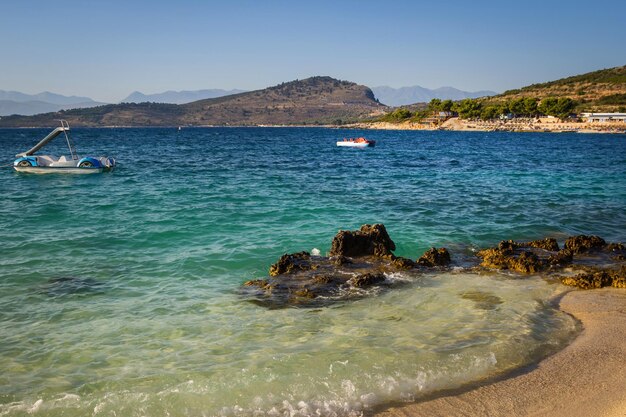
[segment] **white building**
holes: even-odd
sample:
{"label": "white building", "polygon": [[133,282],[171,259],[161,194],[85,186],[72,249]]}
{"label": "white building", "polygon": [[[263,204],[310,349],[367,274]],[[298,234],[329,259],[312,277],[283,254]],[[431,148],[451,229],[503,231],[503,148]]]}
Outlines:
{"label": "white building", "polygon": [[626,123],[626,113],[581,113],[581,117],[588,122],[621,122]]}

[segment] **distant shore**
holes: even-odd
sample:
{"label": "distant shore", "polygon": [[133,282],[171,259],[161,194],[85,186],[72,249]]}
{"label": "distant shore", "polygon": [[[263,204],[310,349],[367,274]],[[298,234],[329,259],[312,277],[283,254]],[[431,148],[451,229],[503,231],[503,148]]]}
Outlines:
{"label": "distant shore", "polygon": [[523,416],[548,417],[626,417],[626,367],[623,362],[626,355],[626,289],[606,288],[595,290],[569,292],[558,302],[561,310],[575,317],[582,323],[583,331],[569,346],[533,367],[526,373],[480,387],[458,395],[450,395],[423,402],[390,408],[377,414],[376,417],[460,416],[509,417]]}
{"label": "distant shore", "polygon": [[520,119],[485,121],[480,121],[464,120],[454,117],[437,126],[431,126],[409,121],[398,123],[381,122],[365,123],[356,123],[349,126],[355,128],[381,130],[436,130],[459,131],[488,131],[529,132],[550,132],[554,133],[565,132],[592,133],[612,133],[621,134],[626,133],[626,123],[621,122],[609,123],[563,122],[558,121],[552,122],[543,122],[537,119]]}

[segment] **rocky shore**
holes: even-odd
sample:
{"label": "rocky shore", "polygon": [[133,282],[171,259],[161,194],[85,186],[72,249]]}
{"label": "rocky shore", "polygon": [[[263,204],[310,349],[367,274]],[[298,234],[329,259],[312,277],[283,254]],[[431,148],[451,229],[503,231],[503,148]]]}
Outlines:
{"label": "rocky shore", "polygon": [[[246,281],[241,288],[242,295],[254,302],[270,308],[316,306],[363,297],[372,292],[385,290],[403,285],[402,281],[389,279],[393,274],[403,271],[415,274],[437,271],[444,271],[454,266],[453,257],[446,248],[431,248],[419,257],[412,259],[394,255],[395,245],[383,224],[365,225],[354,231],[340,230],[333,239],[328,256],[313,255],[305,251],[283,255],[269,269],[269,277]],[[562,249],[553,237],[528,242],[502,241],[496,246],[478,251],[468,267],[466,259],[463,268],[470,272],[479,273],[490,270],[509,271],[518,275],[541,274],[548,279],[557,280],[566,285],[586,289],[607,287],[626,288],[626,246],[621,243],[608,243],[600,237],[580,235],[567,238]]]}
{"label": "rocky shore", "polygon": [[[520,278],[536,274],[578,289],[597,289],[593,291],[565,291],[557,303],[561,310],[572,315],[581,322],[583,330],[576,340],[563,350],[539,363],[518,371],[499,381],[437,394],[419,403],[379,407],[375,417],[461,416],[502,417],[507,416],[580,417],[592,416],[617,417],[626,415],[626,369],[623,365],[626,348],[626,247],[621,243],[609,243],[597,236],[578,235],[567,238],[562,247],[551,237],[527,242],[502,241],[496,246],[477,251],[473,264],[462,268],[489,278],[489,270],[505,271]],[[446,248],[432,248],[415,260],[394,255],[395,245],[383,224],[365,225],[354,231],[340,230],[333,239],[328,257],[302,252],[282,255],[269,269],[269,277],[246,282],[242,287],[242,295],[263,306],[273,308],[318,306],[369,295],[372,288],[384,290],[400,286],[389,278],[394,272],[403,271],[420,274],[447,270],[459,266]]]}
{"label": "rocky shore", "polygon": [[532,118],[484,121],[480,120],[465,120],[454,117],[439,125],[431,125],[408,121],[396,123],[383,122],[363,123],[357,123],[348,127],[363,129],[386,130],[434,130],[491,132],[496,131],[519,132],[546,132],[559,133],[566,132],[589,133],[607,133],[622,134],[626,133],[626,123],[621,122],[605,123],[594,123],[562,121],[546,122]]}

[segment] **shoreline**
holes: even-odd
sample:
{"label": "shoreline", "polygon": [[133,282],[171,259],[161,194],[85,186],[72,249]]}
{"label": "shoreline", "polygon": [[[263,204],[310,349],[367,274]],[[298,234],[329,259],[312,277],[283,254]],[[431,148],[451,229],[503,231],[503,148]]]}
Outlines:
{"label": "shoreline", "polygon": [[414,130],[437,131],[482,132],[522,132],[545,133],[588,133],[621,134],[626,133],[626,123],[572,122],[563,122],[559,121],[549,122],[543,122],[537,119],[519,119],[488,121],[476,120],[462,120],[457,117],[453,117],[438,125],[426,125],[408,121],[396,123],[384,122],[362,123],[356,123],[348,126],[355,128],[373,130]]}
{"label": "shoreline", "polygon": [[593,290],[574,290],[565,294],[558,303],[560,309],[578,320],[582,325],[583,329],[576,339],[562,350],[530,367],[525,372],[457,394],[447,394],[421,402],[392,406],[376,413],[375,417],[464,416],[507,417],[511,416],[580,417],[590,416],[611,417],[626,416],[626,367],[623,362],[626,355],[626,290],[611,288]]}
{"label": "shoreline", "polygon": [[[397,123],[385,122],[359,122],[340,125],[328,124],[313,125],[301,124],[282,124],[272,125],[268,124],[252,125],[154,125],[147,126],[115,125],[92,126],[75,125],[74,128],[99,129],[135,129],[140,128],[153,129],[191,129],[214,128],[313,128],[366,130],[439,131],[474,132],[503,132],[532,133],[561,133],[626,134],[626,123],[552,122],[548,123],[539,121],[535,119],[520,119],[489,121],[476,120],[472,121],[453,117],[439,125],[426,125],[415,122],[406,121]],[[33,126],[0,127],[0,129],[46,129],[51,127]]]}

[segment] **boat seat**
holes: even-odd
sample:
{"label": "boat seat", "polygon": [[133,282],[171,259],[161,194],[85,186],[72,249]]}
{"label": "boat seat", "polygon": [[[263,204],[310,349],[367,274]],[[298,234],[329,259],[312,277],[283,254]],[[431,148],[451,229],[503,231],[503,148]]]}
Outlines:
{"label": "boat seat", "polygon": [[67,157],[66,159],[65,155],[63,155],[59,157],[58,162],[67,162]]}

